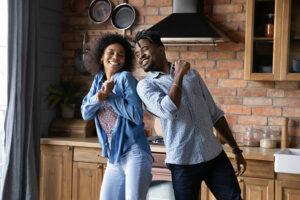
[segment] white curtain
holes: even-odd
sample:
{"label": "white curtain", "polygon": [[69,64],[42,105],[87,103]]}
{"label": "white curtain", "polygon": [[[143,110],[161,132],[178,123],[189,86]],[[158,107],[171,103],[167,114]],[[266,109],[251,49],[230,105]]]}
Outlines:
{"label": "white curtain", "polygon": [[4,167],[3,182],[0,195],[1,200],[33,200],[38,199],[38,181],[39,159],[39,136],[37,132],[37,127],[36,123],[37,113],[35,107],[37,100],[37,67],[37,61],[38,57],[37,52],[37,36],[38,38],[37,30],[38,0],[8,0],[8,97],[7,112],[5,120],[5,144],[6,162]]}

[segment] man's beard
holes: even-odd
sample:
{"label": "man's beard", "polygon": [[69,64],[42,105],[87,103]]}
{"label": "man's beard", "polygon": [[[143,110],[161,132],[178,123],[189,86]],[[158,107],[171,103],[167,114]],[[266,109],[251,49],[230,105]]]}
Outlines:
{"label": "man's beard", "polygon": [[155,71],[156,67],[153,62],[151,62],[148,67],[144,68],[144,71],[147,72],[151,71]]}

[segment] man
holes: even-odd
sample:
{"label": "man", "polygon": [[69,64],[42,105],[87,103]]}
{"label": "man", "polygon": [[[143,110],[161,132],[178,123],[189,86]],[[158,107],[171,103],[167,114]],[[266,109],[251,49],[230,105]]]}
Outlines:
{"label": "man", "polygon": [[[240,194],[240,189],[237,180],[236,175],[242,175],[246,169],[246,163],[228,125],[223,112],[217,107],[204,82],[197,71],[190,68],[190,63],[183,61],[177,61],[173,64],[169,63],[166,58],[164,46],[160,39],[159,35],[150,31],[144,30],[138,32],[134,40],[136,49],[135,53],[138,63],[148,74],[145,78],[138,83],[137,92],[144,103],[147,110],[156,116],[160,118],[162,126],[164,139],[166,150],[166,163],[172,174],[172,181],[176,199],[179,200],[194,200],[198,199],[199,190],[203,179],[217,199],[226,200],[241,199]],[[213,126],[217,129],[226,141],[231,147],[234,154],[237,167],[235,172],[228,158],[224,152],[222,146],[213,133]]]}

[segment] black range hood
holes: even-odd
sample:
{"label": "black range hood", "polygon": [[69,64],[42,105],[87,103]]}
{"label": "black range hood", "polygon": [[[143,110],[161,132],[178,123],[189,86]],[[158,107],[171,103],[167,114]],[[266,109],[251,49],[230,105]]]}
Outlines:
{"label": "black range hood", "polygon": [[159,32],[162,37],[162,41],[166,44],[183,45],[187,45],[196,43],[201,44],[212,44],[214,45],[219,42],[229,41],[229,38],[221,31],[216,28],[202,13],[203,8],[203,4],[202,0],[173,0],[173,13],[165,18],[161,21],[149,28],[149,30],[155,31]]}

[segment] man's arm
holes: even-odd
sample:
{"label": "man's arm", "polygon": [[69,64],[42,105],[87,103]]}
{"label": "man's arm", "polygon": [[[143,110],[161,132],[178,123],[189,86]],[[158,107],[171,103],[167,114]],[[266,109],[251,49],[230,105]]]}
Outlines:
{"label": "man's arm", "polygon": [[183,61],[175,61],[175,63],[174,68],[175,66],[174,78],[170,89],[168,93],[168,95],[176,106],[178,110],[180,108],[182,92],[182,83],[184,75],[188,73],[188,71],[190,68],[190,63]]}
{"label": "man's arm", "polygon": [[[239,149],[239,148],[228,125],[227,121],[223,115],[214,125],[214,126],[224,139],[230,146],[233,150],[233,152],[234,152]],[[245,172],[247,164],[242,154],[243,153],[233,153],[235,154],[236,168],[235,173],[236,171],[236,175],[240,176],[241,175]]]}

